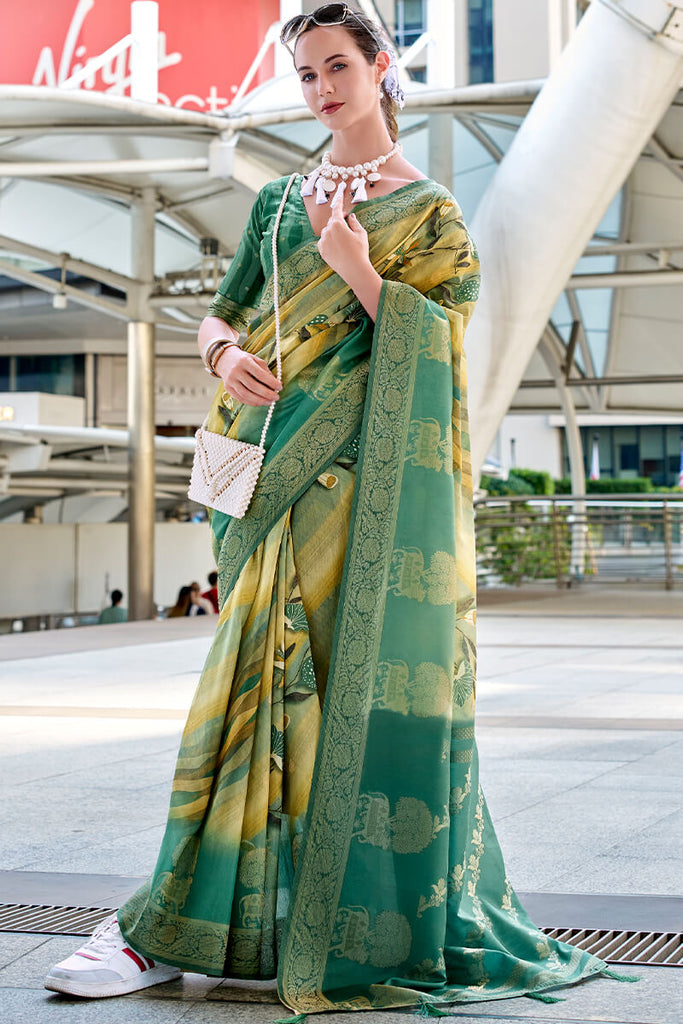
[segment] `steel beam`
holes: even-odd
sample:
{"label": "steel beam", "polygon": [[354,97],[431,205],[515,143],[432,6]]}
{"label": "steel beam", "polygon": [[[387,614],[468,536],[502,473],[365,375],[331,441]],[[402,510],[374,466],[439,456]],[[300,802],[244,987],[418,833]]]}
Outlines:
{"label": "steel beam", "polygon": [[60,177],[69,177],[81,175],[114,175],[163,174],[207,171],[209,166],[208,158],[201,157],[189,158],[164,158],[152,159],[55,161],[0,161],[0,176],[29,178]]}

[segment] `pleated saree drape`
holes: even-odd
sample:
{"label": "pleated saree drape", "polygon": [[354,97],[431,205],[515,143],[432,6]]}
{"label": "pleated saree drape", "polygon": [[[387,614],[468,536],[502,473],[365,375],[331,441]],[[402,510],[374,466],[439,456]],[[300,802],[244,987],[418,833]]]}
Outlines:
{"label": "pleated saree drape", "polygon": [[[250,508],[242,520],[214,512],[211,521],[222,606],[216,635],[193,701],[179,754],[167,827],[155,873],[118,913],[123,932],[134,949],[162,961],[215,976],[276,977],[282,1003],[302,1013],[495,999],[556,988],[605,971],[606,963],[579,949],[546,937],[530,921],[512,889],[479,782],[474,725],[476,658],[474,537],[463,337],[479,291],[478,253],[449,191],[426,179],[354,207],[369,235],[371,261],[384,279],[375,325],[340,278],[323,262],[295,182],[279,232],[283,388],[269,428],[267,453]],[[245,349],[273,362],[271,231],[285,178],[260,192],[235,258],[209,311],[240,328],[249,327]],[[257,444],[267,409],[223,400],[218,390],[208,427]]]}

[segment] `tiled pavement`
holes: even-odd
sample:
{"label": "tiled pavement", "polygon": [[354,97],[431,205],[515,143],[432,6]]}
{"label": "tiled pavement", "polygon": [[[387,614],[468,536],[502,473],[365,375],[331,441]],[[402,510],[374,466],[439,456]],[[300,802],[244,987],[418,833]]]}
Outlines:
{"label": "tiled pavement", "polygon": [[[547,590],[480,595],[477,740],[483,785],[512,880],[539,924],[544,910],[560,904],[566,916],[574,904],[553,894],[576,894],[575,909],[590,908],[626,928],[644,911],[654,926],[683,929],[680,896],[683,808],[683,593],[586,587],[571,593]],[[0,766],[3,782],[0,837],[0,901],[58,902],[59,888],[79,886],[90,903],[92,885],[121,891],[152,869],[165,817],[172,769],[185,711],[211,640],[213,622],[191,621],[121,625],[0,638]],[[119,999],[84,1002],[49,994],[41,987],[45,970],[79,943],[72,937],[0,932],[0,1020],[11,1022],[176,1023],[269,1022],[289,1014],[266,983],[257,989],[195,976]],[[463,1024],[511,1024],[516,1021],[629,1024],[682,1024],[683,974],[678,968],[622,968],[643,978],[635,985],[598,978],[560,992],[566,1001],[548,1006],[528,999],[498,1000],[457,1010],[453,1018]],[[388,1024],[414,1016],[409,1011],[362,1014],[367,1024]],[[336,1024],[351,1014],[315,1016],[311,1024]],[[612,894],[606,910],[598,894]],[[100,879],[68,877],[84,872]]]}

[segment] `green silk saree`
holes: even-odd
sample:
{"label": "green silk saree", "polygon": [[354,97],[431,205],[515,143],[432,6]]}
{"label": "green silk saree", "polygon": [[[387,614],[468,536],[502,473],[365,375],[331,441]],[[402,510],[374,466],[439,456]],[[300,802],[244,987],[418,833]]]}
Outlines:
{"label": "green silk saree", "polygon": [[[549,990],[604,972],[607,964],[582,950],[547,937],[532,924],[511,886],[479,781],[475,735],[475,553],[463,338],[479,292],[477,251],[451,193],[427,179],[354,207],[370,239],[370,258],[384,280],[375,324],[343,281],[323,261],[295,181],[279,231],[283,388],[266,437],[267,453],[250,508],[243,519],[210,514],[222,609],[181,742],[165,836],[152,878],[118,911],[122,930],[133,948],[158,960],[217,977],[276,978],[281,1002],[299,1013],[482,1001]],[[286,178],[260,191],[235,258],[208,312],[248,332],[245,348],[274,364],[271,231]],[[257,444],[267,410],[226,399],[221,386],[212,406],[209,428]]]}

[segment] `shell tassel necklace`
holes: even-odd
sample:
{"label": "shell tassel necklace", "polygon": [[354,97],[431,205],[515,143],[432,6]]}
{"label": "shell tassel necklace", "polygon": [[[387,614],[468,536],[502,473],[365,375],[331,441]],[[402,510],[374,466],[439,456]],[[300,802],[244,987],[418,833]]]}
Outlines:
{"label": "shell tassel necklace", "polygon": [[382,176],[378,169],[391,158],[402,151],[401,145],[396,141],[391,150],[387,153],[373,160],[349,166],[330,164],[330,151],[325,152],[320,166],[304,177],[300,190],[301,196],[309,196],[316,192],[316,204],[321,205],[329,201],[331,192],[335,193],[332,199],[332,206],[343,199],[343,194],[349,182],[352,195],[352,204],[367,200],[366,182],[371,189]]}

